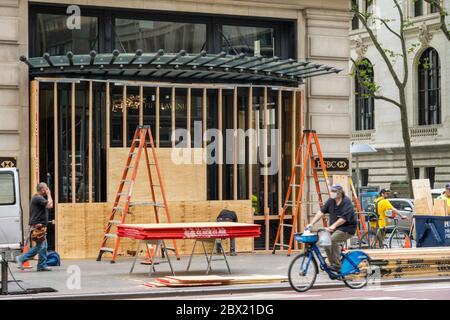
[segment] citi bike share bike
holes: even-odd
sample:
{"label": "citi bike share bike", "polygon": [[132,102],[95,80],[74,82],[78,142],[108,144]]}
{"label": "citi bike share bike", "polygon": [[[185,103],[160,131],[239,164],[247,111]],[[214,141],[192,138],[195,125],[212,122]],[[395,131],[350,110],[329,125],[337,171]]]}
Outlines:
{"label": "citi bike share bike", "polygon": [[299,242],[304,244],[305,248],[304,252],[295,257],[289,266],[288,277],[291,287],[298,292],[304,292],[312,288],[316,280],[319,269],[325,271],[331,280],[336,280],[343,281],[348,288],[359,289],[367,285],[372,273],[369,256],[361,251],[353,251],[346,253],[341,252],[342,262],[341,269],[337,272],[332,271],[329,266],[325,261],[321,253],[317,243],[321,232],[329,232],[324,229],[320,229],[317,233],[312,233],[308,228],[302,233],[298,233],[294,235],[294,239]]}

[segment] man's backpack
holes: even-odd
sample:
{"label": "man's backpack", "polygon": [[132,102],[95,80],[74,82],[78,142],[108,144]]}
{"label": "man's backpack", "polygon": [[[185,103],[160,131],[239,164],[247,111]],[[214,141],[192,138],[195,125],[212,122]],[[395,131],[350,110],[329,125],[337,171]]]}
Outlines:
{"label": "man's backpack", "polygon": [[379,201],[374,201],[374,203],[367,206],[366,210],[367,214],[367,217],[370,222],[373,222],[378,221],[378,203],[382,200],[377,200]]}
{"label": "man's backpack", "polygon": [[228,221],[229,222],[238,222],[238,220],[236,212],[225,209],[223,209],[219,214],[217,218],[217,221],[220,222]]}
{"label": "man's backpack", "polygon": [[53,251],[52,251],[47,254],[47,265],[50,266],[60,266],[61,264],[60,257],[58,253]]}

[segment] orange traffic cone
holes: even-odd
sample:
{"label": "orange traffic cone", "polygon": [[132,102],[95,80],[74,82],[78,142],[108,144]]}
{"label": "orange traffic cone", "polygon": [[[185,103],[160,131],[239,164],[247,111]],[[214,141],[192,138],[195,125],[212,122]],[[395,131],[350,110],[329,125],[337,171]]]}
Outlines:
{"label": "orange traffic cone", "polygon": [[[31,269],[32,267],[29,261],[27,261],[23,263],[23,269]],[[25,244],[23,248],[23,249],[22,253],[24,254],[28,252],[28,246]]]}
{"label": "orange traffic cone", "polygon": [[406,236],[405,241],[404,248],[411,248],[411,238],[408,236]]}
{"label": "orange traffic cone", "polygon": [[152,260],[154,256],[155,250],[154,245],[148,245],[146,249],[146,255],[147,259],[141,262],[141,264],[148,265],[152,264]]}

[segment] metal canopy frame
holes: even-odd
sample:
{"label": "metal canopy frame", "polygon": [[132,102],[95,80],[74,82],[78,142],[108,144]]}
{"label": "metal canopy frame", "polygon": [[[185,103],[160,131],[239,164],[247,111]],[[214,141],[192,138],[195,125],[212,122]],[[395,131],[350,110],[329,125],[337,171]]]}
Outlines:
{"label": "metal canopy frame", "polygon": [[88,54],[75,55],[70,50],[66,55],[54,56],[46,53],[41,57],[27,58],[21,55],[20,60],[30,66],[30,73],[31,77],[48,76],[70,76],[90,78],[94,77],[108,78],[112,76],[118,76],[126,78],[145,78],[159,81],[163,79],[178,82],[192,81],[197,82],[214,82],[226,80],[231,80],[235,83],[276,84],[288,86],[297,86],[303,83],[304,79],[327,74],[337,74],[343,70],[334,67],[303,61],[296,61],[292,59],[281,60],[277,57],[265,58],[261,56],[227,55],[224,51],[217,54],[207,54],[205,50],[195,54],[188,54],[185,50],[181,50],[177,53],[166,53],[161,49],[154,53],[144,53],[140,48],[134,53],[120,53],[117,49],[110,53],[99,53],[92,51]]}

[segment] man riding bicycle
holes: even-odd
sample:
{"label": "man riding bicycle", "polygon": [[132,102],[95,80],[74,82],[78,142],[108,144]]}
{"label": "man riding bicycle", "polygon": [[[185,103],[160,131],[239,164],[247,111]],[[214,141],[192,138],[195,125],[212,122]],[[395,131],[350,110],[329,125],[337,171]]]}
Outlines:
{"label": "man riding bicycle", "polygon": [[331,190],[330,197],[323,206],[317,213],[311,222],[306,228],[310,229],[316,223],[327,213],[330,215],[328,231],[332,234],[331,239],[331,246],[325,248],[326,253],[329,261],[331,270],[337,272],[340,270],[341,264],[341,244],[351,238],[356,233],[356,219],[352,202],[345,194],[345,192],[341,185],[332,185]]}
{"label": "man riding bicycle", "polygon": [[379,194],[379,197],[374,201],[375,207],[375,211],[378,217],[377,221],[370,222],[372,230],[374,230],[378,227],[380,231],[381,239],[384,239],[386,231],[387,222],[387,218],[395,219],[398,214],[402,219],[406,219],[407,217],[403,215],[396,209],[393,206],[388,199],[389,199],[391,191],[388,189],[382,189]]}

